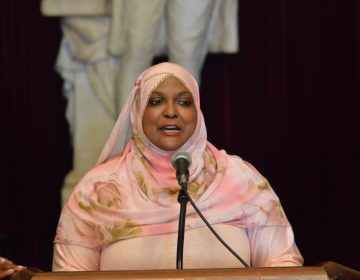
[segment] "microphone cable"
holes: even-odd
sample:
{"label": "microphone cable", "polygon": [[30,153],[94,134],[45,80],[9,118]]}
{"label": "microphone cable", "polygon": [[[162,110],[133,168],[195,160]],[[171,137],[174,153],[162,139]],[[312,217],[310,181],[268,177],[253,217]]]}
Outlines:
{"label": "microphone cable", "polygon": [[186,189],[187,188],[182,188],[189,201],[195,210],[201,218],[211,231],[218,240],[235,256],[244,266],[244,267],[249,268],[250,266],[233,250],[219,235],[210,224],[203,215],[196,205],[188,193]]}

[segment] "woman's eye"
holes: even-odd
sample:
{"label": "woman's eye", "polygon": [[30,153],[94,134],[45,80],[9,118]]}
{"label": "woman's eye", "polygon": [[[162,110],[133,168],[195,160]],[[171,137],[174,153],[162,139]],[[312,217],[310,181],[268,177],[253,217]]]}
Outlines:
{"label": "woman's eye", "polygon": [[158,98],[152,98],[154,99],[150,99],[148,102],[148,105],[153,106],[154,106],[158,105],[162,103],[162,99]]}
{"label": "woman's eye", "polygon": [[192,100],[186,99],[181,99],[177,102],[181,105],[184,106],[190,106],[192,104]]}

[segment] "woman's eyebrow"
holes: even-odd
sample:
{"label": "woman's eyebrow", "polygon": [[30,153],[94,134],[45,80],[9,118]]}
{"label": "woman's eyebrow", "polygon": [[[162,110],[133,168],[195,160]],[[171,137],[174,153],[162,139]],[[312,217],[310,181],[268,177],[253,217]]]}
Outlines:
{"label": "woman's eyebrow", "polygon": [[157,96],[161,96],[159,97],[163,96],[163,93],[158,91],[153,91],[150,95],[151,98],[153,95]]}
{"label": "woman's eyebrow", "polygon": [[190,94],[192,96],[191,92],[187,90],[183,91],[182,91],[177,94],[177,96],[182,96],[188,94]]}
{"label": "woman's eyebrow", "polygon": [[[154,95],[157,96],[163,97],[164,95],[164,93],[160,91],[153,91],[150,96],[150,97]],[[182,96],[188,94],[192,95],[191,94],[191,92],[187,90],[183,90],[185,91],[182,91],[178,93],[177,92],[177,96]]]}

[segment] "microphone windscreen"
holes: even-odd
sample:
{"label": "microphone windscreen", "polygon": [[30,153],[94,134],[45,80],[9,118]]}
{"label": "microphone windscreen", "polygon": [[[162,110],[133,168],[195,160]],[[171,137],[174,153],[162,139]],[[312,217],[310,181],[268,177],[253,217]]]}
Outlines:
{"label": "microphone windscreen", "polygon": [[180,159],[185,159],[188,163],[188,168],[191,165],[192,159],[190,154],[186,152],[179,151],[175,153],[174,153],[171,159],[172,166],[176,169],[176,162]]}

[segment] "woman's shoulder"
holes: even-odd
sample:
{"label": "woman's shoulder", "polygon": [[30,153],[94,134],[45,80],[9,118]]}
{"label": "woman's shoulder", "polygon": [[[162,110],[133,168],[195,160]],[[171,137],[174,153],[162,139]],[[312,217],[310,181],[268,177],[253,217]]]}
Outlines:
{"label": "woman's shoulder", "polygon": [[227,154],[229,168],[241,170],[243,172],[250,173],[248,174],[253,174],[257,176],[262,176],[258,170],[249,162],[241,157],[237,155],[235,155]]}
{"label": "woman's shoulder", "polygon": [[121,155],[117,155],[102,163],[95,166],[85,173],[81,179],[76,185],[72,192],[71,191],[70,197],[74,195],[74,194],[81,195],[85,197],[94,191],[99,184],[99,183],[110,182],[113,180],[114,174],[115,176],[121,172],[121,165],[120,160],[122,162]]}
{"label": "woman's shoulder", "polygon": [[119,171],[121,166],[121,162],[123,161],[120,153],[113,156],[106,161],[96,165],[87,172],[85,174],[83,178],[84,179],[93,179],[91,178],[102,176],[100,177],[105,177],[109,175],[114,173],[115,171]]}
{"label": "woman's shoulder", "polygon": [[257,181],[262,181],[266,180],[262,174],[249,162],[244,159],[238,155],[228,153],[223,149],[220,150],[210,143],[208,143],[208,148],[214,155],[218,159],[218,163],[225,164],[226,168],[226,172],[229,174],[236,174],[237,176],[253,178]]}
{"label": "woman's shoulder", "polygon": [[262,190],[272,190],[272,189],[266,177],[259,172],[257,168],[249,162],[245,160],[241,157],[237,155],[227,155],[227,163],[228,161],[227,169],[227,174],[233,178],[236,178],[242,182],[247,182],[248,185],[253,185]]}

